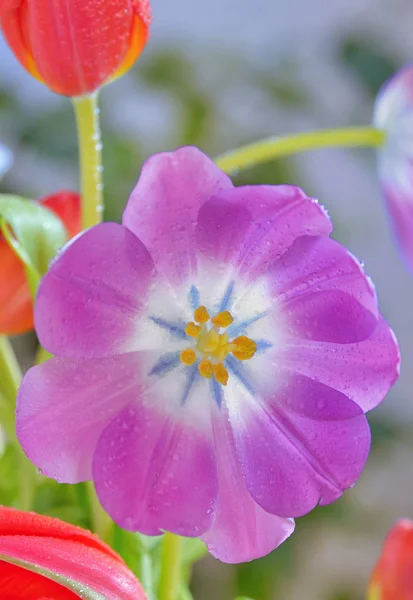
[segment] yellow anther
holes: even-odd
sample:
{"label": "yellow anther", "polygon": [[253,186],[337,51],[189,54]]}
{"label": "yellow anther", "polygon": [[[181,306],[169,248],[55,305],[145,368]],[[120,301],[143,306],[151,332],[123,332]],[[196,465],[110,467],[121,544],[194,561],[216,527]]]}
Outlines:
{"label": "yellow anther", "polygon": [[189,348],[184,350],[180,353],[180,358],[181,362],[188,366],[192,365],[196,362],[197,358],[195,351]]}
{"label": "yellow anther", "polygon": [[217,363],[219,364],[213,365],[213,370],[216,381],[221,384],[225,386],[226,386],[228,381],[229,375],[227,370],[222,363]]}
{"label": "yellow anther", "polygon": [[223,312],[219,312],[216,316],[212,318],[212,322],[214,326],[223,328],[227,327],[232,324],[234,320],[230,312],[228,311],[221,311]]}
{"label": "yellow anther", "polygon": [[199,371],[202,376],[208,379],[212,378],[214,372],[212,363],[208,360],[203,359],[199,364]]}
{"label": "yellow anther", "polygon": [[204,324],[208,322],[210,318],[210,316],[205,306],[199,306],[194,312],[194,318],[197,323]]}
{"label": "yellow anther", "polygon": [[208,379],[214,377],[218,384],[226,386],[229,379],[229,372],[223,364],[230,352],[237,359],[241,361],[247,360],[253,357],[257,350],[257,345],[253,340],[245,336],[239,336],[233,340],[229,339],[227,332],[219,332],[232,324],[234,320],[229,311],[221,311],[211,319],[208,311],[205,306],[199,306],[194,312],[194,320],[187,323],[185,329],[186,335],[194,339],[193,348],[187,348],[180,353],[180,359],[182,363],[189,366],[195,364],[199,358],[198,370],[201,376]]}
{"label": "yellow anther", "polygon": [[240,336],[232,340],[231,344],[236,346],[232,351],[233,356],[239,360],[247,360],[252,358],[257,350],[257,346],[255,342],[249,338],[245,336]]}
{"label": "yellow anther", "polygon": [[196,325],[194,322],[188,322],[186,326],[185,331],[186,335],[191,337],[196,338],[198,337],[200,333],[202,328],[200,325]]}

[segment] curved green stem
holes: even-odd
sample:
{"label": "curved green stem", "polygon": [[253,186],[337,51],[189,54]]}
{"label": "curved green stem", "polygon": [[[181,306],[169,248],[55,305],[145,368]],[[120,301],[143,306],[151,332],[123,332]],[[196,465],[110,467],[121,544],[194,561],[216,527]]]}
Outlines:
{"label": "curved green stem", "polygon": [[163,542],[161,564],[161,572],[158,596],[159,600],[178,600],[178,595],[180,587],[181,565],[181,540],[179,536],[169,533],[165,533]]}
{"label": "curved green stem", "polygon": [[86,229],[102,221],[103,214],[102,147],[101,134],[99,120],[98,95],[94,94],[72,99],[76,116],[79,146],[79,156],[81,176],[82,211],[82,228]]}
{"label": "curved green stem", "polygon": [[216,164],[225,172],[234,172],[263,163],[278,157],[290,155],[306,151],[329,147],[380,147],[385,141],[385,132],[371,127],[355,127],[330,130],[322,130],[268,138],[254,143],[243,146],[219,156],[215,160]]}

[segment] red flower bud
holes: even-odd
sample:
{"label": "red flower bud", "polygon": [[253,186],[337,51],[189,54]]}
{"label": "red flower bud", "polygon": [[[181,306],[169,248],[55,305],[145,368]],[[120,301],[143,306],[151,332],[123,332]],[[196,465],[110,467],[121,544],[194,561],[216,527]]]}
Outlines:
{"label": "red flower bud", "polygon": [[11,48],[22,65],[35,77],[44,83],[54,92],[68,96],[79,96],[93,92],[109,80],[118,76],[131,67],[142,51],[147,41],[151,15],[149,0],[1,0],[0,13],[0,25]]}
{"label": "red flower bud", "polygon": [[[0,234],[0,335],[14,335],[21,334],[33,329],[33,304],[23,265]],[[62,191],[43,198],[39,202],[61,219],[67,230],[68,238],[74,237],[81,229],[81,219],[80,196],[74,192]]]}
{"label": "red flower bud", "polygon": [[89,532],[55,519],[0,506],[0,568],[1,596],[2,600],[27,600],[60,598],[58,600],[75,600],[85,596],[76,592],[87,589],[89,597],[104,598],[108,600],[145,600],[145,595],[139,582],[120,557],[109,547]]}
{"label": "red flower bud", "polygon": [[405,519],[400,521],[395,525],[386,538],[382,552],[373,572],[370,581],[367,596],[368,600],[411,600],[413,597],[413,522]]}

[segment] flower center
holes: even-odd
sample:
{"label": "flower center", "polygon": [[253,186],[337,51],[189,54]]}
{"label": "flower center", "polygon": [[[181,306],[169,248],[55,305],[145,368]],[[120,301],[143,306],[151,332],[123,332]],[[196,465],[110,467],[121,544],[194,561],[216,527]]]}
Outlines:
{"label": "flower center", "polygon": [[202,376],[209,379],[214,376],[217,382],[225,386],[228,382],[229,374],[223,363],[229,353],[239,360],[248,360],[253,357],[257,349],[256,342],[245,336],[239,336],[230,341],[228,335],[224,330],[235,321],[229,311],[223,311],[211,318],[205,306],[200,306],[194,312],[194,321],[188,322],[185,329],[186,335],[194,339],[194,345],[182,351],[180,355],[180,361],[186,365],[192,365],[200,358],[198,369]]}

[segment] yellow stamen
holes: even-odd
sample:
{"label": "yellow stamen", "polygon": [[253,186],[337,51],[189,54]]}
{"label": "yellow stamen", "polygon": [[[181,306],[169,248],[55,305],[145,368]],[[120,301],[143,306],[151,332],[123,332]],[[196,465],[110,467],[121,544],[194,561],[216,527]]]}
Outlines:
{"label": "yellow stamen", "polygon": [[226,386],[228,381],[229,375],[227,370],[222,363],[217,363],[219,364],[213,365],[213,370],[216,381],[221,384],[225,386]]}
{"label": "yellow stamen", "polygon": [[193,322],[188,322],[185,329],[185,333],[190,337],[196,338],[198,337],[200,333],[202,328],[200,325],[197,325]]}
{"label": "yellow stamen", "polygon": [[212,363],[208,360],[203,359],[199,364],[199,371],[202,376],[208,379],[212,378],[214,372]]}
{"label": "yellow stamen", "polygon": [[189,348],[184,350],[180,353],[180,358],[181,362],[188,366],[192,365],[196,362],[197,358],[195,351]]}
{"label": "yellow stamen", "polygon": [[248,360],[252,358],[257,350],[257,346],[255,342],[249,338],[245,336],[239,336],[230,343],[236,346],[232,352],[233,356],[239,360]]}
{"label": "yellow stamen", "polygon": [[194,312],[194,318],[197,323],[204,324],[208,322],[210,318],[210,316],[205,306],[199,306]]}
{"label": "yellow stamen", "polygon": [[205,306],[199,306],[194,312],[194,320],[187,323],[185,329],[186,335],[196,340],[193,347],[183,350],[180,355],[181,362],[189,366],[195,364],[200,356],[200,361],[198,365],[199,373],[208,380],[214,377],[217,382],[224,386],[228,384],[229,374],[223,363],[230,353],[239,360],[244,361],[253,357],[257,349],[256,342],[245,336],[240,336],[233,340],[229,340],[227,332],[220,333],[219,329],[224,329],[233,323],[234,319],[229,311],[221,311],[211,319],[213,323],[209,324],[210,316]]}
{"label": "yellow stamen", "polygon": [[214,326],[219,327],[225,328],[232,324],[234,320],[230,312],[228,311],[221,311],[223,312],[219,312],[216,316],[212,318],[212,322]]}

